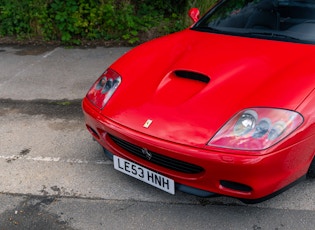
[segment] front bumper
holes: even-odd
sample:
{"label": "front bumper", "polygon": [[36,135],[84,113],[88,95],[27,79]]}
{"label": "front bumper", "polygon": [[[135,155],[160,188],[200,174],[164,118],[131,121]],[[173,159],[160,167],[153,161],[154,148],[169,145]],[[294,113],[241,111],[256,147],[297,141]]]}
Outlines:
{"label": "front bumper", "polygon": [[[175,186],[176,190],[180,191],[194,195],[201,197],[208,197],[217,196],[217,194],[207,191],[195,188],[188,186],[184,186],[186,185],[176,183]],[[111,160],[113,160],[113,154],[105,148],[103,148],[104,150],[105,155]]]}
{"label": "front bumper", "polygon": [[[100,112],[85,98],[82,103],[86,124],[88,129],[95,139],[105,148],[109,155],[114,154],[134,162],[173,179],[177,184],[176,188],[182,191],[201,196],[210,196],[217,194],[234,197],[247,201],[259,202],[273,196],[305,175],[307,171],[306,162],[297,158],[297,153],[303,151],[303,143],[275,152],[263,155],[242,155],[226,152],[203,149],[180,145],[143,134],[134,130],[131,130],[100,115]],[[203,170],[196,173],[187,173],[153,163],[149,160],[130,153],[127,149],[117,143],[112,137],[116,137],[128,143],[164,156],[201,167]]]}

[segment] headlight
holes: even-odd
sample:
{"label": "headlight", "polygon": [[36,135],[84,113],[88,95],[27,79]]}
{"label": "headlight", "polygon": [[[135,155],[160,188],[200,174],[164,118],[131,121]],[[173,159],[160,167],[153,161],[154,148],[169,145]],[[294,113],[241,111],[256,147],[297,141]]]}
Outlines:
{"label": "headlight", "polygon": [[102,109],[106,104],[109,100],[120,84],[121,82],[121,76],[117,73],[111,69],[107,69],[101,76],[93,85],[87,94],[87,98],[96,106],[100,109]]}
{"label": "headlight", "polygon": [[303,117],[299,113],[292,111],[282,109],[266,108],[255,108],[242,111],[237,114],[225,124],[209,142],[208,145],[211,146],[242,150],[261,150],[266,149],[279,142],[291,133],[301,125],[303,121]]}

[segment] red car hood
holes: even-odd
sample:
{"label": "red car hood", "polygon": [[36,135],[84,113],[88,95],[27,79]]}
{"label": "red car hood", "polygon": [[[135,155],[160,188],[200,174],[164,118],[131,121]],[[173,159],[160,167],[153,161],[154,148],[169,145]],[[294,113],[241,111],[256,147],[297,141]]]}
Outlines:
{"label": "red car hood", "polygon": [[205,145],[218,130],[236,113],[245,108],[254,107],[273,107],[291,109],[295,110],[305,98],[313,89],[315,78],[315,46],[302,44],[206,33],[188,30],[155,40],[135,48],[110,66],[122,76],[122,83],[102,112],[104,116],[129,128],[155,137],[173,142],[201,147]]}

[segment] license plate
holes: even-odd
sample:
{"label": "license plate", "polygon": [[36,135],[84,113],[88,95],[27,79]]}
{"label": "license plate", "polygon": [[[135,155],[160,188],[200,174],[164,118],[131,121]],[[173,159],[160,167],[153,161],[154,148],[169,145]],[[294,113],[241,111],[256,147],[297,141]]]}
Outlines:
{"label": "license plate", "polygon": [[144,182],[160,189],[164,191],[174,195],[175,191],[174,180],[173,180],[155,172],[148,169],[137,164],[122,158],[118,157],[114,155],[113,159],[114,161],[114,168],[119,171],[128,175]]}

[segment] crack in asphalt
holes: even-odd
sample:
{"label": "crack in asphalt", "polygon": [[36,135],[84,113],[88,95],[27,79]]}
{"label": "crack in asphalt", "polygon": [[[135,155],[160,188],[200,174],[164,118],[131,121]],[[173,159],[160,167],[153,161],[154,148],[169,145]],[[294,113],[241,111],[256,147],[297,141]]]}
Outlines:
{"label": "crack in asphalt", "polygon": [[2,116],[11,113],[18,113],[30,115],[43,115],[47,118],[52,119],[60,118],[61,119],[76,119],[83,118],[83,115],[81,107],[81,99],[73,100],[66,100],[68,99],[60,100],[54,100],[38,99],[29,101],[23,100],[0,99],[0,116]]}

